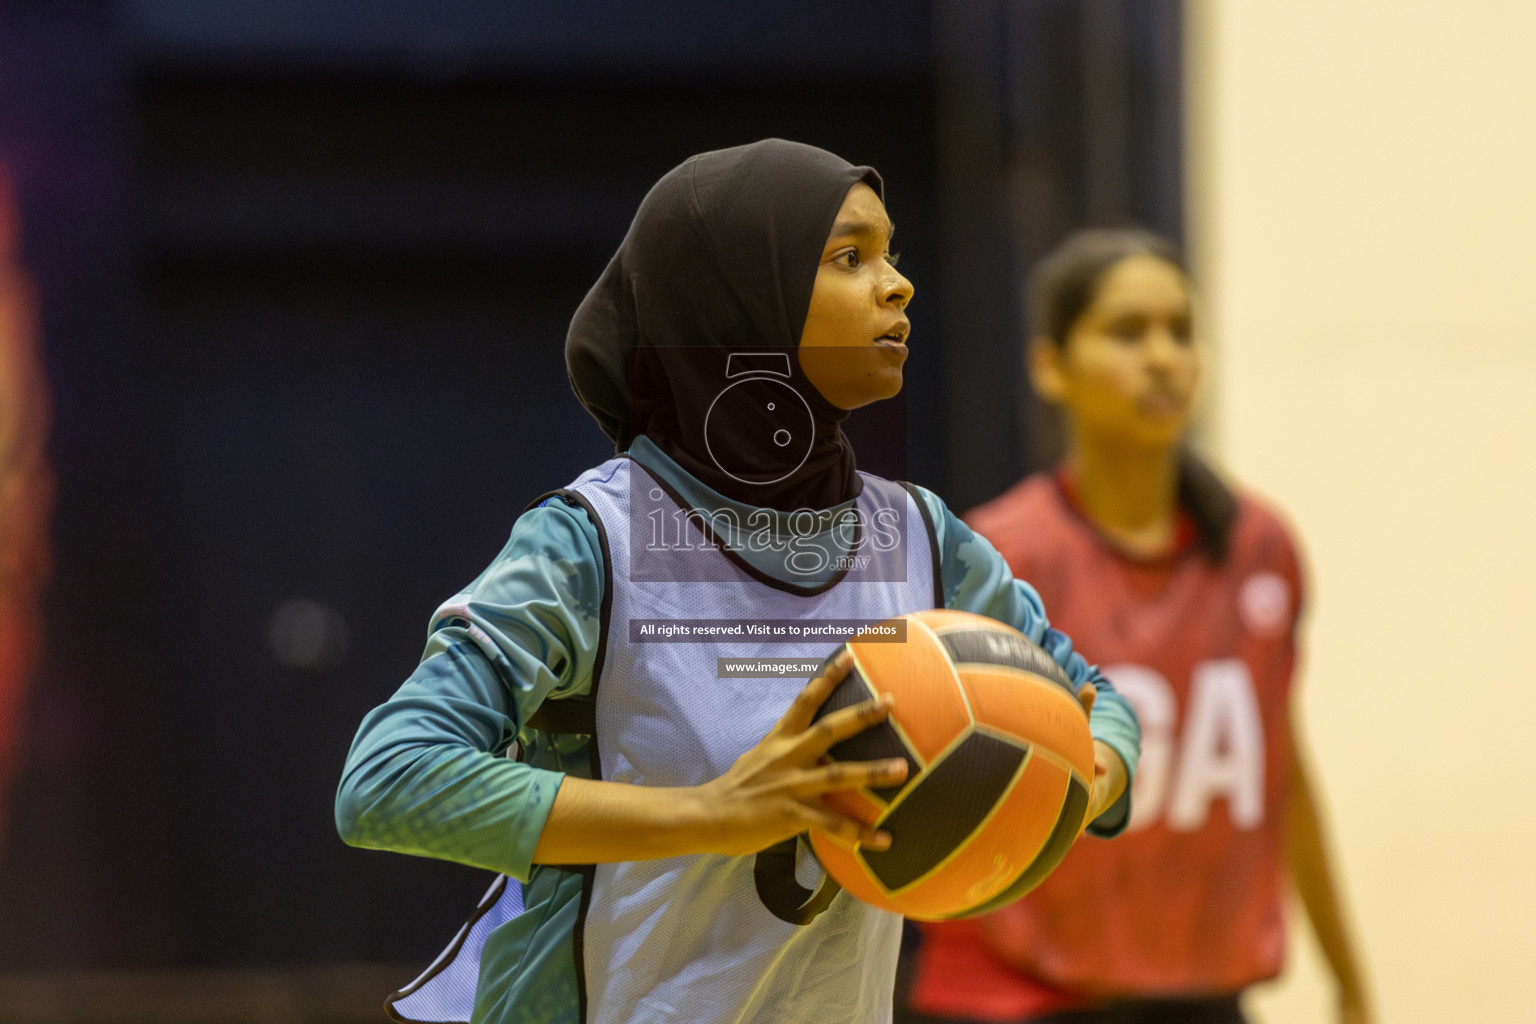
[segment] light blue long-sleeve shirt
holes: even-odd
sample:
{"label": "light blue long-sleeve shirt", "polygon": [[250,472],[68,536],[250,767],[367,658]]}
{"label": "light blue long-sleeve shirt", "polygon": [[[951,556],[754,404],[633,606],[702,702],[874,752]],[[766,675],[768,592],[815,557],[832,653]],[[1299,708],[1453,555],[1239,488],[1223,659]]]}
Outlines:
{"label": "light blue long-sleeve shirt", "polygon": [[[421,663],[392,697],[365,716],[347,758],[335,805],[338,831],[352,845],[444,859],[507,874],[527,882],[527,906],[545,901],[547,928],[517,937],[514,948],[498,948],[495,935],[485,949],[490,975],[537,969],[550,973],[536,990],[558,1004],[575,980],[567,943],[580,876],[534,867],[531,859],[561,782],[567,773],[591,777],[586,736],[546,734],[523,726],[544,701],[588,695],[600,639],[605,570],[598,531],[583,509],[552,499],[518,517],[503,550],[480,576],[436,612]],[[1091,681],[1100,690],[1090,718],[1092,735],[1115,749],[1133,775],[1139,753],[1140,727],[1127,702],[1074,650],[1068,636],[1051,629],[1039,596],[1026,582],[1015,580],[1005,560],[926,489],[915,489],[935,529],[944,607],[982,614],[1017,627],[1056,659],[1076,687]],[[764,511],[726,499],[690,476],[643,436],[628,454],[671,486],[695,509],[733,509],[743,522]],[[1129,821],[1130,788],[1088,828],[1094,835],[1113,836]],[[772,556],[741,552],[786,584],[815,585],[818,581],[761,561]],[[521,763],[501,756],[520,733],[525,752]],[[486,1019],[524,1020],[525,1004],[514,1017],[505,1005]],[[530,986],[517,985],[526,1004]]]}
{"label": "light blue long-sleeve shirt", "polygon": [[[446,859],[528,879],[533,851],[565,771],[586,772],[585,742],[566,737],[530,736],[529,764],[500,757],[536,708],[545,700],[587,695],[591,688],[605,575],[598,533],[583,510],[552,500],[520,516],[503,551],[472,584],[438,610],[421,664],[395,694],[365,717],[347,759],[336,803],[337,828],[350,844]],[[1015,580],[1004,559],[928,490],[917,488],[937,533],[944,607],[983,614],[1017,627],[1052,655],[1078,687],[1091,680],[1100,691],[1090,719],[1093,735],[1115,749],[1133,774],[1139,752],[1139,727],[1131,708],[1049,623],[1038,595],[1026,582]],[[673,486],[693,507],[750,510],[702,486],[642,436],[629,454]],[[1089,828],[1106,837],[1121,832],[1130,815],[1128,791]],[[805,576],[782,573],[785,582],[806,583]]]}

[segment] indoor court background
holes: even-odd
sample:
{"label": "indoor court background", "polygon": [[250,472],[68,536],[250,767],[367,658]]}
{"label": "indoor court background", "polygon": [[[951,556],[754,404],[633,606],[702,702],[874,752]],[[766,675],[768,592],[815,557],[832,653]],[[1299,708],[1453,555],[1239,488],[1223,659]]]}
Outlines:
{"label": "indoor court background", "polygon": [[[1536,721],[1535,675],[1525,658],[1536,576],[1536,191],[1536,5],[1517,1],[1254,4],[1204,0],[1188,5],[1190,108],[1188,183],[1192,249],[1206,290],[1216,359],[1212,442],[1228,466],[1287,509],[1309,553],[1313,596],[1300,706],[1333,818],[1334,841],[1384,1024],[1448,1021],[1512,1024],[1533,1019],[1522,967],[1536,947],[1536,881],[1528,865],[1536,823],[1525,796],[1536,780],[1522,737]],[[1294,935],[1291,974],[1250,1002],[1265,1023],[1327,1021],[1328,995],[1312,945]]]}
{"label": "indoor court background", "polygon": [[[964,509],[995,494],[1039,459],[1018,351],[1018,274],[1072,226],[1137,221],[1186,241],[1200,280],[1213,359],[1204,441],[1231,471],[1287,511],[1309,555],[1313,595],[1301,702],[1352,915],[1383,1023],[1522,1022],[1536,885],[1524,864],[1536,827],[1525,803],[1536,773],[1519,748],[1536,710],[1522,648],[1536,570],[1536,255],[1536,6],[1523,1],[781,0],[777,3],[350,0],[8,0],[0,5],[0,156],[18,187],[26,269],[38,285],[54,417],[48,446],[59,482],[44,661],[33,686],[0,877],[0,1021],[321,1024],[381,1020],[380,1001],[434,957],[487,883],[483,872],[343,847],[329,805],[352,730],[415,665],[431,608],[488,561],[522,503],[607,454],[600,433],[566,390],[560,348],[566,322],[654,178],[692,152],[775,134],[819,144],[882,170],[916,300],[905,424],[855,416],[856,430],[907,430],[904,474]],[[1297,927],[1289,973],[1249,999],[1260,1024],[1327,1022],[1329,993],[1308,936]]]}

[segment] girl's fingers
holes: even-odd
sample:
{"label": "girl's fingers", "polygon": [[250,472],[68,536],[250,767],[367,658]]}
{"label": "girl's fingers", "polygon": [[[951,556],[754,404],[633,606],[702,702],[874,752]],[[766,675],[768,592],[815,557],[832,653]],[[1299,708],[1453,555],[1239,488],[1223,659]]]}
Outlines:
{"label": "girl's fingers", "polygon": [[887,719],[895,698],[889,694],[883,694],[878,697],[831,713],[817,721],[801,734],[795,745],[798,755],[813,759],[821,757],[833,746]]}
{"label": "girl's fingers", "polygon": [[882,851],[889,847],[891,839],[890,834],[850,818],[828,812],[812,812],[807,823],[846,842],[861,846],[871,850]]}
{"label": "girl's fingers", "polygon": [[1097,687],[1091,683],[1084,683],[1079,689],[1077,695],[1086,713],[1090,715],[1096,702],[1097,692]]}
{"label": "girl's fingers", "polygon": [[817,711],[836,687],[848,674],[852,666],[852,658],[846,647],[841,647],[821,674],[811,679],[797,696],[779,723],[786,730],[792,733],[804,732],[810,725]]}
{"label": "girl's fingers", "polygon": [[835,762],[815,768],[807,769],[798,776],[792,787],[795,793],[803,798],[816,797],[834,792],[864,788],[882,788],[897,784],[906,779],[909,764],[901,757],[876,761],[848,762]]}

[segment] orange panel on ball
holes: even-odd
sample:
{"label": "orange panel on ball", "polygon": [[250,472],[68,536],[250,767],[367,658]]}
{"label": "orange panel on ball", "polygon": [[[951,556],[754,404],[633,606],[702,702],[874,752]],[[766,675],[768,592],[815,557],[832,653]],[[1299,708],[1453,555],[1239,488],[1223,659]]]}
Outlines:
{"label": "orange panel on ball", "polygon": [[902,733],[912,752],[925,764],[930,763],[970,726],[971,719],[964,696],[944,648],[916,623],[910,623],[905,642],[861,642],[848,644],[862,675],[877,692],[890,692],[896,699],[889,721]]}
{"label": "orange panel on ball", "polygon": [[981,626],[1017,633],[1014,627],[975,613],[949,609],[930,609],[915,614],[930,628],[940,633],[953,629],[973,630]]}
{"label": "orange panel on ball", "polygon": [[992,730],[1013,736],[1032,746],[1041,746],[1063,758],[1089,779],[1093,776],[1094,752],[1088,718],[1078,700],[1054,683],[1013,668],[970,664],[961,673],[962,683],[972,703],[977,721]]}
{"label": "orange panel on ball", "polygon": [[895,895],[895,902],[907,916],[930,920],[954,916],[958,909],[979,906],[1007,888],[1035,859],[1052,833],[1062,807],[1070,776],[1061,766],[1033,756],[1025,764],[1021,774],[993,814],[939,870]]}

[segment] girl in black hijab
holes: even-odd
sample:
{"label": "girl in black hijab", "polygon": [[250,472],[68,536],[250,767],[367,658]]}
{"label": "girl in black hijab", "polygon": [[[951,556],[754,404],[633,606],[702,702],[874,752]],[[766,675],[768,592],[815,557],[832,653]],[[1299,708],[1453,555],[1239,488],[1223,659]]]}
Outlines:
{"label": "girl in black hijab", "polygon": [[[871,167],[856,167],[816,147],[773,141],[695,157],[661,179],[644,200],[621,247],[574,317],[567,339],[567,361],[574,391],[621,452],[644,435],[699,482],[728,497],[774,509],[825,508],[853,498],[859,489],[854,454],[839,425],[848,415],[809,384],[797,358],[787,359],[787,383],[807,401],[810,436],[777,446],[772,438],[785,421],[763,405],[741,402],[723,426],[712,400],[722,391],[730,353],[795,352],[801,339],[821,252],[838,211],[853,185],[864,184],[878,197],[883,183]],[[887,320],[904,340],[910,284],[893,280],[875,283],[889,288]],[[724,447],[732,453],[717,459],[709,451]],[[706,443],[706,419],[714,430]]]}
{"label": "girl in black hijab", "polygon": [[890,703],[874,700],[812,719],[849,667],[839,659],[804,687],[791,675],[733,673],[725,664],[785,655],[819,662],[836,640],[786,641],[758,637],[806,621],[870,622],[937,604],[986,614],[1019,628],[1057,658],[1089,704],[1098,755],[1089,830],[1109,836],[1124,827],[1140,734],[1126,704],[1048,623],[1035,593],[928,491],[861,474],[840,425],[849,410],[899,391],[913,286],[895,270],[879,175],[812,146],[772,140],[692,157],[652,188],[613,260],[576,313],[566,345],[572,385],[619,453],[524,513],[493,565],[435,614],[424,659],[398,693],[366,718],[349,754],[337,801],[338,830],[353,845],[445,858],[504,873],[449,956],[391,1001],[397,1019],[455,1020],[454,997],[472,998],[475,1021],[888,1021],[901,918],[862,904],[824,883],[802,888],[814,866],[796,862],[794,837],[813,826],[874,851],[889,848],[890,836],[822,804],[824,793],[899,785],[908,771],[904,759],[821,764],[830,746],[884,720]]}

